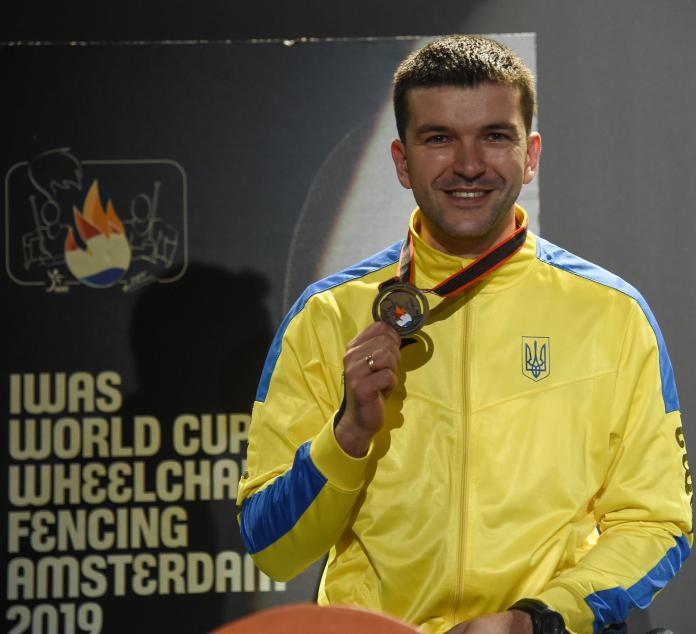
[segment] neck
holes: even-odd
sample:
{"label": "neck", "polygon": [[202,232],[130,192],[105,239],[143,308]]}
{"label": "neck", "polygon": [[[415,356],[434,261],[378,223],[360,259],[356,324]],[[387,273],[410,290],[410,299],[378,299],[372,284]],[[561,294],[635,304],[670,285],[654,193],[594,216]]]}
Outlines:
{"label": "neck", "polygon": [[422,213],[420,217],[420,226],[416,228],[419,235],[426,244],[444,253],[466,259],[476,259],[494,246],[508,237],[517,229],[514,207],[498,223],[480,235],[460,236],[452,236],[444,232]]}

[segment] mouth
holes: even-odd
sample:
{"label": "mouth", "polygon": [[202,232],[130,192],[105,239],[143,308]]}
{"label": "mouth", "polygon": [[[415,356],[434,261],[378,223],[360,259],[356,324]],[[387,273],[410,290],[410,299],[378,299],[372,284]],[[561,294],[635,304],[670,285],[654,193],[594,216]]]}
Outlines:
{"label": "mouth", "polygon": [[466,198],[471,199],[480,198],[486,195],[489,191],[449,191],[448,194],[456,198]]}
{"label": "mouth", "polygon": [[494,189],[482,189],[484,188],[466,189],[458,188],[456,189],[448,189],[444,190],[446,195],[461,205],[477,205],[484,202]]}

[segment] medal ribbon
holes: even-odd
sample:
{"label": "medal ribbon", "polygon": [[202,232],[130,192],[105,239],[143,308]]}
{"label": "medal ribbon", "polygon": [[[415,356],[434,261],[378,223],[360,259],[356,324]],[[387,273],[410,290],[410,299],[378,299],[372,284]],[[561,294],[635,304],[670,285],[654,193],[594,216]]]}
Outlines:
{"label": "medal ribbon", "polygon": [[[419,289],[425,292],[431,292],[443,297],[448,297],[456,294],[480,280],[503,264],[521,249],[526,239],[527,231],[527,221],[519,227],[509,236],[492,247],[461,270],[448,277],[431,289]],[[397,276],[382,283],[379,288],[381,289],[397,282],[410,284],[414,286],[415,269],[414,254],[415,249],[413,236],[409,228],[406,240],[402,243]]]}

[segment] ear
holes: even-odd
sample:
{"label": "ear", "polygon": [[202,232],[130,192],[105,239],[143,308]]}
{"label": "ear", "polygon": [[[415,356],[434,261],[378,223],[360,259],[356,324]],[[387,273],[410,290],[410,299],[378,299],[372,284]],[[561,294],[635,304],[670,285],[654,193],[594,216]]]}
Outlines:
{"label": "ear", "polygon": [[395,139],[391,145],[391,153],[395,166],[398,179],[401,184],[404,188],[410,189],[411,185],[408,170],[405,146],[400,139]]}
{"label": "ear", "polygon": [[527,147],[523,183],[527,184],[532,181],[537,172],[541,150],[541,135],[537,132],[530,134],[527,140]]}

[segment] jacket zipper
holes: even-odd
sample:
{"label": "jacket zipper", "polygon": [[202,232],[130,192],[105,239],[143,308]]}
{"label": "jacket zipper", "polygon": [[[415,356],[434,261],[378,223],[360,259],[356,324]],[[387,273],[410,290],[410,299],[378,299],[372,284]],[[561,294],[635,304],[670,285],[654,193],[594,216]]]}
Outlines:
{"label": "jacket zipper", "polygon": [[463,294],[463,322],[461,330],[463,341],[461,346],[462,354],[461,379],[461,396],[463,423],[462,436],[462,450],[461,493],[459,507],[459,528],[457,536],[456,579],[453,607],[453,621],[457,624],[460,605],[464,598],[463,584],[464,580],[465,556],[466,511],[468,496],[468,480],[467,476],[469,457],[469,427],[470,421],[468,388],[469,384],[468,358],[469,354],[469,327],[470,323],[469,308],[469,291],[465,290]]}

